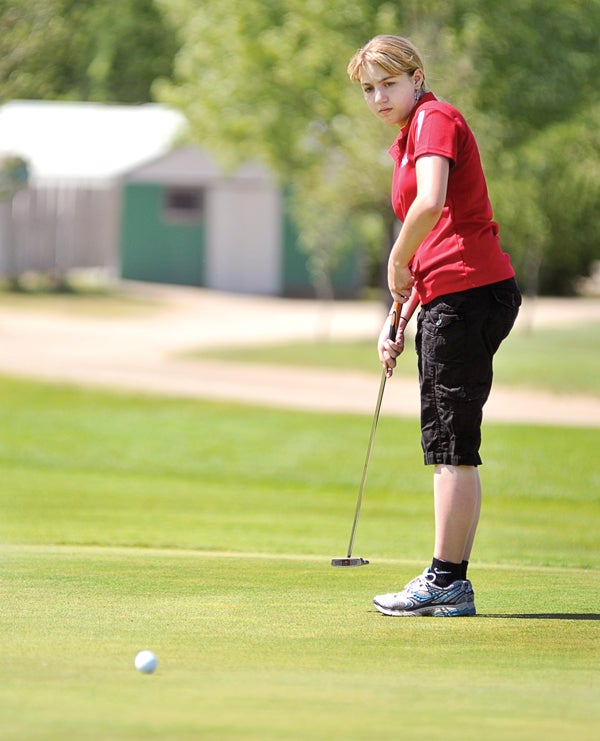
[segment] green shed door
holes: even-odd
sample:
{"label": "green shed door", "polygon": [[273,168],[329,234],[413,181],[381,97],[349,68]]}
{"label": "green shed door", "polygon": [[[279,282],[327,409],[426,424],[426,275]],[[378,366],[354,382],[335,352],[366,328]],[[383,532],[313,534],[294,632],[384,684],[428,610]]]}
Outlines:
{"label": "green shed door", "polygon": [[205,249],[204,194],[202,188],[178,187],[167,187],[159,184],[129,183],[124,189],[120,244],[121,248],[121,276],[128,279],[162,283],[204,286],[204,253]]}

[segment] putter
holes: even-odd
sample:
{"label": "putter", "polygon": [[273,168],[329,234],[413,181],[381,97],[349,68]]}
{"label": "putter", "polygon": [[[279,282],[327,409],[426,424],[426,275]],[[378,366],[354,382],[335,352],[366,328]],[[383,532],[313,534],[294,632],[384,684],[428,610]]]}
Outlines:
{"label": "putter", "polygon": [[[378,423],[382,401],[387,378],[385,367],[382,373],[376,405],[367,451],[358,497],[357,503],[348,549],[346,558],[332,558],[331,565],[337,567],[349,567],[367,565],[369,561],[360,557],[353,557],[352,554],[354,543],[361,507],[375,435]],[[389,338],[395,341],[400,316],[401,306],[400,302],[394,302],[390,324]]]}

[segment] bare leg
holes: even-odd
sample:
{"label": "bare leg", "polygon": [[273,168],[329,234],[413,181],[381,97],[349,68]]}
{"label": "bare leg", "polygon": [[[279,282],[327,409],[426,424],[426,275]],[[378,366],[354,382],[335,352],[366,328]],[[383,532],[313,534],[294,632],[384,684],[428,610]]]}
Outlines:
{"label": "bare leg", "polygon": [[477,466],[462,466],[436,465],[434,472],[435,545],[434,554],[436,558],[458,564],[469,559],[478,523],[481,504],[481,488]]}
{"label": "bare leg", "polygon": [[475,468],[476,476],[477,492],[476,505],[473,522],[467,540],[462,560],[469,561],[472,550],[479,521],[481,508],[482,496],[481,484],[478,472],[478,468]]}

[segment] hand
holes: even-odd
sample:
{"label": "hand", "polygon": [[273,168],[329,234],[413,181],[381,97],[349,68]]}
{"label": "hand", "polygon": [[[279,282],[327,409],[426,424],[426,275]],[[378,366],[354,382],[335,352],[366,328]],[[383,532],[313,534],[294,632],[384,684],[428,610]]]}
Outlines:
{"label": "hand", "polygon": [[379,337],[378,344],[378,351],[381,362],[386,372],[386,376],[390,378],[396,365],[396,358],[403,352],[405,343],[404,338],[404,327],[397,330],[395,342],[389,338],[390,330],[389,319],[384,325]]}
{"label": "hand", "polygon": [[393,301],[404,303],[409,299],[414,282],[414,278],[408,267],[402,268],[395,267],[391,262],[388,265],[388,284]]}

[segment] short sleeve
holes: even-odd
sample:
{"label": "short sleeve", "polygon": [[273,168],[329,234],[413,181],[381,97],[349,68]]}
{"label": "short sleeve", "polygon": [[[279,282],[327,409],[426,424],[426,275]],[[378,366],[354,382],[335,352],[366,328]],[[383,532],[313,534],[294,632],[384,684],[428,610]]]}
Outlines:
{"label": "short sleeve", "polygon": [[449,159],[453,163],[457,162],[460,138],[460,122],[446,112],[425,105],[418,112],[413,122],[414,150],[415,159],[425,155],[439,155]]}

